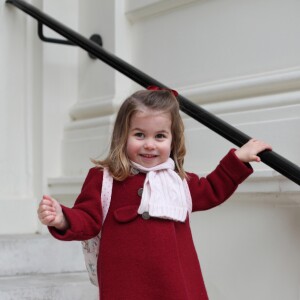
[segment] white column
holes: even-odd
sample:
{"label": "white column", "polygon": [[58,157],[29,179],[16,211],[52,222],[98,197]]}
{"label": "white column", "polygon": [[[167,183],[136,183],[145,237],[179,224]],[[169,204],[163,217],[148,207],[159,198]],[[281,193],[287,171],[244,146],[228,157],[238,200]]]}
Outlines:
{"label": "white column", "polygon": [[[22,12],[1,0],[0,9],[0,50],[1,54],[0,59],[0,136],[1,140],[0,155],[0,163],[1,167],[0,178],[0,234],[21,233],[28,233],[37,231],[36,204],[41,188],[41,107],[41,48],[36,33],[36,24]],[[31,1],[31,3],[38,5],[39,1]]]}

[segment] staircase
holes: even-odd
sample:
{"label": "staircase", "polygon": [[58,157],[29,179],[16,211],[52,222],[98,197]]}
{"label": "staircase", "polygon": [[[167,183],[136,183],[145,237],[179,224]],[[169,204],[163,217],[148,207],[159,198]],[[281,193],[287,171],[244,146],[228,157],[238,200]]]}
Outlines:
{"label": "staircase", "polygon": [[31,235],[24,235],[0,236],[0,300],[83,300],[94,300],[98,299],[98,289],[89,282],[88,276],[85,270],[84,260],[79,242],[65,242],[57,241],[47,234],[39,235],[33,234]]}

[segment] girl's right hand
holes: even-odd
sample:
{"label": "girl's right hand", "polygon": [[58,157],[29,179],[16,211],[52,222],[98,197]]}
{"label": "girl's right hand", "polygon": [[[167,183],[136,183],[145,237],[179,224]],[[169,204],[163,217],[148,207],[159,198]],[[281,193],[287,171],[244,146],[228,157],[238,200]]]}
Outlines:
{"label": "girl's right hand", "polygon": [[64,231],[68,229],[69,225],[62,211],[62,209],[59,203],[53,198],[47,195],[44,195],[43,198],[40,203],[37,211],[38,213],[38,217],[42,224],[46,225],[47,226],[51,226],[56,228],[59,230]]}

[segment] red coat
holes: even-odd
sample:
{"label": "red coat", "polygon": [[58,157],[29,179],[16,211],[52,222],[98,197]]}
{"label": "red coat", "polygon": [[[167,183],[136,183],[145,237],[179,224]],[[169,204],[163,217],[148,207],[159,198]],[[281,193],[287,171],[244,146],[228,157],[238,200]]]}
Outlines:
{"label": "red coat", "polygon": [[[70,229],[63,233],[50,228],[51,234],[56,238],[62,240],[83,240],[91,238],[102,230],[100,257],[98,264],[98,273],[101,300],[156,300],[160,299],[173,300],[204,300],[208,299],[192,237],[188,219],[184,223],[154,218],[145,221],[137,212],[141,198],[138,194],[138,190],[143,187],[145,174],[141,173],[131,176],[122,182],[114,181],[110,208],[102,229],[100,195],[102,180],[102,171],[93,167],[89,172],[73,208],[63,207],[63,211],[70,224]],[[252,173],[252,169],[249,164],[242,163],[231,150],[222,160],[216,169],[205,178],[199,179],[197,175],[190,173],[188,183],[193,201],[193,211],[207,210],[222,203],[234,192],[238,185]]]}

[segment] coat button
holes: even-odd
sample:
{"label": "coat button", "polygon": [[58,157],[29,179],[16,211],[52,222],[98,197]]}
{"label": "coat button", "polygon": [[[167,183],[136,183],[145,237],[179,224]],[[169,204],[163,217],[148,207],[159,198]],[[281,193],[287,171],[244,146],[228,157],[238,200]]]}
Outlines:
{"label": "coat button", "polygon": [[149,212],[146,211],[142,213],[142,218],[145,220],[151,219],[150,218]]}
{"label": "coat button", "polygon": [[143,193],[143,188],[140,188],[138,191],[138,195],[141,197]]}

